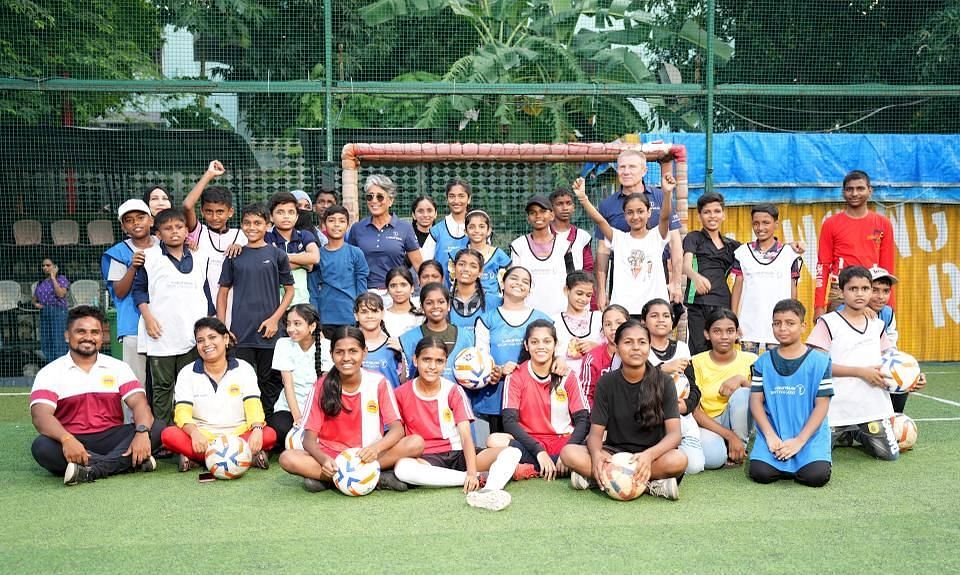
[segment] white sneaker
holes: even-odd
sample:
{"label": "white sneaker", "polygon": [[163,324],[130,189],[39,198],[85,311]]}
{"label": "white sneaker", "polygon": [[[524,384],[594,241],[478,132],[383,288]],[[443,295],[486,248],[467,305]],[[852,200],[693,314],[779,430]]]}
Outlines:
{"label": "white sneaker", "polygon": [[667,479],[653,480],[647,482],[647,491],[652,495],[675,501],[679,499],[679,490],[676,478],[671,477]]}
{"label": "white sneaker", "polygon": [[510,505],[512,499],[510,494],[503,490],[478,490],[467,493],[466,498],[468,505],[472,507],[485,509],[493,511],[498,511]]}
{"label": "white sneaker", "polygon": [[595,480],[586,478],[574,471],[571,471],[570,480],[572,488],[576,490],[586,490],[599,487]]}

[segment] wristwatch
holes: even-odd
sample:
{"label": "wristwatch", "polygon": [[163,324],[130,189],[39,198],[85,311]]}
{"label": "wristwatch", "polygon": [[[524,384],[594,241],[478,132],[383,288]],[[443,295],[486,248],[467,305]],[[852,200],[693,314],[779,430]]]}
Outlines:
{"label": "wristwatch", "polygon": [[145,433],[149,432],[149,428],[146,426],[142,424],[138,424],[137,426],[136,424],[135,432],[138,433]]}

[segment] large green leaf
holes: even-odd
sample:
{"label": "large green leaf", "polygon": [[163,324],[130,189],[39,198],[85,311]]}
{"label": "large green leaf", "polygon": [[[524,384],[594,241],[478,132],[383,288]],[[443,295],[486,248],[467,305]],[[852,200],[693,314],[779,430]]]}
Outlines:
{"label": "large green leaf", "polygon": [[378,0],[360,9],[360,13],[363,20],[368,26],[376,26],[406,16],[428,13],[445,8],[454,3],[447,0]]}
{"label": "large green leaf", "polygon": [[[679,37],[684,39],[693,44],[702,48],[706,48],[707,42],[707,33],[693,19],[685,21],[679,33]],[[733,47],[714,37],[713,48],[715,57],[721,60],[726,61],[730,60],[733,54]]]}

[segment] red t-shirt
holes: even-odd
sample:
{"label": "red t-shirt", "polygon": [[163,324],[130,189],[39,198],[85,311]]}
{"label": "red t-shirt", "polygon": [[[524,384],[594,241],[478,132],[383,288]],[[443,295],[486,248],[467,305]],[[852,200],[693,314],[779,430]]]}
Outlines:
{"label": "red t-shirt", "polygon": [[[415,380],[410,380],[396,389],[396,398],[407,435],[416,434],[423,438],[425,445],[423,454],[443,453],[455,450],[462,450],[458,434],[454,431],[453,440],[445,438],[441,424],[440,401],[439,397],[426,398],[420,395],[415,387]],[[451,383],[445,397],[445,403],[442,416],[445,423],[456,425],[463,422],[469,423],[475,419],[468,400],[462,388],[458,385]]]}
{"label": "red t-shirt", "polygon": [[[381,374],[363,370],[360,388],[354,393],[341,392],[342,409],[336,417],[327,416],[321,407],[323,386],[326,379],[326,375],[317,382],[310,411],[305,424],[305,428],[317,433],[320,445],[328,455],[335,456],[347,448],[363,447],[382,437],[382,431],[389,424],[400,419],[399,411],[390,385]],[[365,415],[369,418],[378,417],[377,425],[367,427],[374,431],[368,434],[367,442],[364,442],[363,419]],[[365,390],[368,391],[366,405],[362,405]]]}
{"label": "red t-shirt", "polygon": [[551,391],[549,378],[544,382],[532,375],[529,361],[518,366],[512,374],[508,376],[504,384],[504,400],[503,409],[517,409],[519,423],[527,433],[537,439],[544,437],[554,437],[571,434],[574,429],[572,414],[586,409],[587,402],[582,392],[575,374],[571,371],[556,389]]}
{"label": "red t-shirt", "polygon": [[581,365],[580,384],[583,393],[592,409],[594,401],[595,390],[601,376],[611,369],[613,355],[607,352],[607,344],[603,343],[595,347],[585,354]]}
{"label": "red t-shirt", "polygon": [[875,212],[870,212],[862,218],[852,218],[843,211],[827,219],[822,225],[819,238],[818,261],[816,273],[815,307],[825,307],[830,274],[837,274],[844,268],[857,265],[869,268],[877,265],[894,274],[895,254],[892,225],[889,219]]}

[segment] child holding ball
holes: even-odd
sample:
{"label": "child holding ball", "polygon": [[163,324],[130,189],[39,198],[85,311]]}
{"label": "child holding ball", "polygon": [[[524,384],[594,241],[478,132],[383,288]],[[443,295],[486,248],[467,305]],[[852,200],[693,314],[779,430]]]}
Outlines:
{"label": "child holding ball", "polygon": [[602,484],[605,468],[614,453],[625,452],[633,454],[632,460],[636,467],[635,478],[646,485],[646,493],[672,500],[679,499],[678,481],[687,466],[687,456],[679,449],[681,434],[676,392],[673,379],[649,363],[650,339],[648,330],[639,321],[631,319],[616,330],[615,340],[622,367],[603,376],[597,388],[587,445],[567,445],[561,453],[561,461],[572,470],[571,483],[575,489],[585,489]]}
{"label": "child holding ball", "polygon": [[[398,478],[407,483],[421,486],[444,487],[462,486],[469,505],[498,511],[510,503],[510,495],[503,490],[516,468],[521,456],[520,450],[511,447],[486,449],[476,453],[470,427],[473,416],[469,401],[460,386],[441,376],[447,359],[446,345],[439,339],[429,335],[417,344],[414,358],[419,375],[397,389],[396,396],[408,435],[419,435],[424,441],[424,453],[418,458],[404,458],[397,462],[395,469]],[[490,471],[484,488],[480,490],[479,471]]]}
{"label": "child holding ball", "polygon": [[796,299],[786,299],[775,304],[772,316],[773,332],[779,347],[760,356],[753,366],[750,406],[758,433],[750,456],[748,475],[757,483],[771,483],[781,479],[793,478],[799,483],[813,487],[823,486],[829,481],[831,473],[831,434],[826,418],[833,390],[830,358],[827,354],[809,347],[801,341],[805,327],[805,307]]}
{"label": "child holding ball", "polygon": [[363,333],[355,327],[340,326],[334,330],[331,346],[334,367],[316,383],[306,424],[302,450],[288,450],[281,454],[279,462],[282,468],[289,473],[304,477],[304,486],[308,491],[315,492],[328,489],[336,472],[335,457],[344,450],[350,448],[361,448],[359,454],[363,462],[379,461],[381,469],[379,488],[406,491],[408,486],[397,479],[392,470],[395,463],[403,457],[418,457],[423,449],[423,440],[416,436],[404,437],[403,426],[392,390],[388,382],[379,374],[362,369],[362,362],[367,352]]}

